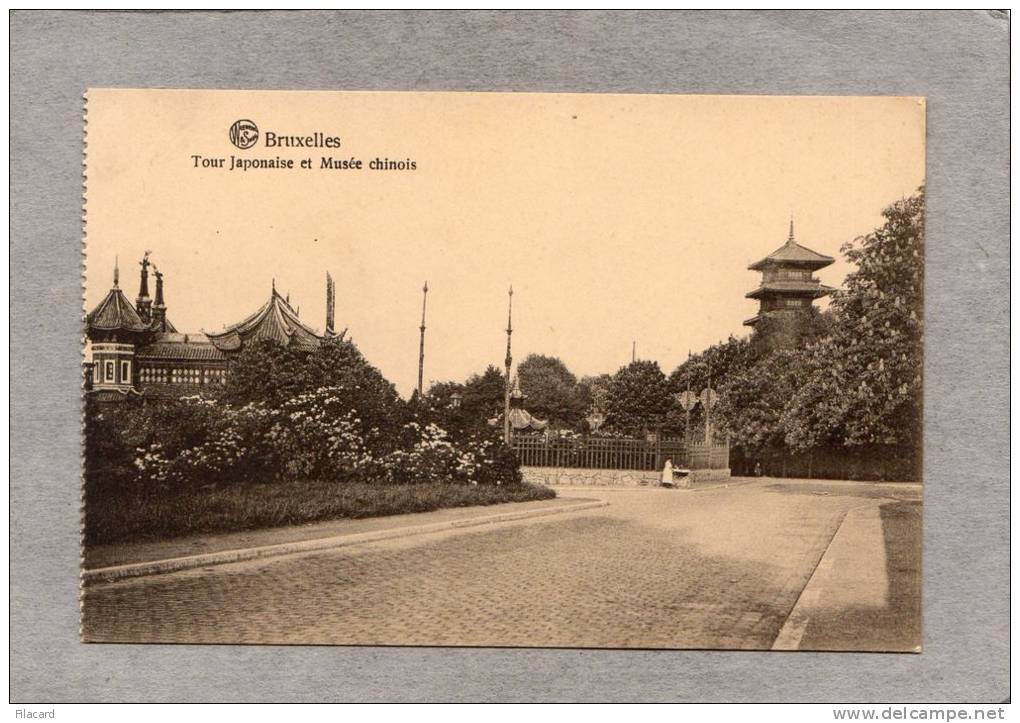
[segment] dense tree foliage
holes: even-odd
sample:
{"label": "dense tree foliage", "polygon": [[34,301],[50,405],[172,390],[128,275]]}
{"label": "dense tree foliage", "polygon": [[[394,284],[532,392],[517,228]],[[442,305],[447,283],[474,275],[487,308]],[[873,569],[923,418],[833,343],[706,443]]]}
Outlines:
{"label": "dense tree foliage", "polygon": [[325,387],[336,387],[343,390],[341,403],[359,411],[359,417],[366,430],[373,428],[381,430],[386,439],[409,418],[407,405],[400,398],[395,388],[378,369],[369,363],[350,339],[338,338],[323,342],[315,351],[308,352],[285,349],[271,340],[258,341],[247,346],[231,361],[226,384],[220,396],[222,402],[237,407],[257,402],[273,409],[300,395]]}
{"label": "dense tree foliage", "polygon": [[882,444],[920,446],[922,402],[924,228],[925,214],[923,188],[917,195],[897,203],[884,211],[886,223],[874,232],[845,245],[841,251],[858,268],[847,276],[844,288],[835,293],[832,305],[833,321],[829,335],[803,353],[805,374],[785,413],[786,441],[793,449],[806,449],[830,442],[851,446]]}
{"label": "dense tree foliage", "polygon": [[[688,390],[697,395],[710,386],[720,396],[728,379],[739,375],[752,364],[755,358],[751,344],[746,338],[739,339],[730,335],[728,340],[712,346],[700,353],[692,356],[671,373],[668,382],[672,402],[666,417],[665,429],[670,433],[679,436],[685,435],[688,415],[679,402],[678,396]],[[703,406],[699,403],[690,412],[691,435],[703,435],[705,419]],[[718,406],[713,412],[713,429],[725,429],[724,417]]]}
{"label": "dense tree foliage", "polygon": [[[268,483],[299,479],[324,480],[339,483],[454,482],[468,484],[518,484],[521,480],[516,461],[494,430],[478,424],[446,429],[427,416],[438,406],[433,399],[406,404],[377,369],[368,363],[350,340],[335,339],[310,352],[291,352],[269,341],[252,344],[232,360],[227,384],[215,394],[158,400],[130,398],[115,404],[89,402],[86,408],[86,493],[91,498],[112,501],[153,491],[217,485]],[[494,389],[502,400],[502,377],[486,373],[463,388],[473,391],[477,411],[489,407]]]}
{"label": "dense tree foliage", "polygon": [[610,379],[606,389],[605,430],[610,433],[638,437],[646,433],[659,431],[665,422],[671,403],[667,379],[655,361],[637,360],[620,369]]}
{"label": "dense tree foliage", "polygon": [[472,375],[464,384],[462,407],[466,416],[483,423],[502,413],[504,404],[506,386],[505,375],[493,365],[489,365],[483,373]]}
{"label": "dense tree foliage", "polygon": [[[676,371],[671,378],[674,388],[691,376],[700,361],[709,363],[721,394],[719,417],[741,452],[751,457],[816,454],[856,459],[858,449],[872,469],[864,474],[916,475],[920,473],[922,424],[924,188],[884,210],[885,225],[843,246],[842,253],[855,267],[825,313],[812,312],[792,337],[790,329],[774,328],[774,319],[760,321],[745,351],[737,353],[735,340],[711,348]],[[730,362],[719,367],[720,358]]]}
{"label": "dense tree foliage", "polygon": [[535,354],[531,354],[518,365],[517,371],[519,383],[522,391],[526,396],[525,404],[528,411],[540,419],[546,420],[554,428],[580,429],[591,401],[588,388],[579,384],[577,379],[559,358]]}

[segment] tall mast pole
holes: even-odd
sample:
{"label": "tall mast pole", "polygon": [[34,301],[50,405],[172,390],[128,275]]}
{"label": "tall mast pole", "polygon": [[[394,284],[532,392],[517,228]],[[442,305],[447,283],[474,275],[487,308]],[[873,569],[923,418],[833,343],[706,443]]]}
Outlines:
{"label": "tall mast pole", "polygon": [[510,392],[511,384],[510,377],[512,360],[511,349],[512,321],[512,301],[513,291],[511,285],[508,292],[508,322],[506,331],[507,333],[507,348],[505,362],[505,375],[504,414],[504,442],[509,445],[511,440],[511,429],[509,417],[510,405]]}
{"label": "tall mast pole", "polygon": [[423,287],[423,297],[422,316],[420,330],[420,345],[419,354],[418,377],[418,386],[417,386],[419,398],[421,398],[423,393],[423,382],[424,352],[425,330],[426,330],[425,321],[428,287],[426,281]]}

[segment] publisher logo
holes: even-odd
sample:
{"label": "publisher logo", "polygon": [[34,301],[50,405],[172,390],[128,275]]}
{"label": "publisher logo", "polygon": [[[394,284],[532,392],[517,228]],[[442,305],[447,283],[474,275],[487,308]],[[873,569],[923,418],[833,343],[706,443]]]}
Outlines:
{"label": "publisher logo", "polygon": [[250,148],[257,143],[259,136],[259,131],[257,125],[251,120],[241,119],[232,124],[229,131],[229,137],[232,144],[242,150]]}

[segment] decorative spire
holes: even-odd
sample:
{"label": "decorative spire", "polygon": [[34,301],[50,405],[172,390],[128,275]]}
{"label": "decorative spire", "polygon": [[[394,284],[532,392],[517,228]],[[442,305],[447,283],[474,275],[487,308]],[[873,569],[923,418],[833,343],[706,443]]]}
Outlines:
{"label": "decorative spire", "polygon": [[151,318],[153,323],[153,327],[159,331],[167,331],[166,318],[166,307],[164,299],[163,282],[163,275],[154,264],[152,266],[156,281],[155,292],[155,296],[151,311]]}
{"label": "decorative spire", "polygon": [[511,285],[508,292],[508,311],[507,338],[507,348],[505,362],[505,388],[504,411],[504,440],[507,445],[511,440],[511,429],[509,415],[510,407],[511,385],[510,373],[512,363],[511,346],[512,324],[512,302],[513,290]]}
{"label": "decorative spire", "polygon": [[507,353],[505,362],[508,372],[508,379],[507,383],[509,384],[509,369],[512,362],[511,351],[512,319],[512,302],[513,290],[511,285],[508,292],[508,322],[506,331],[508,336],[507,347]]}
{"label": "decorative spire", "polygon": [[794,238],[794,224],[793,215],[791,214],[789,230],[789,234],[787,242],[789,244],[795,243]]}
{"label": "decorative spire", "polygon": [[421,327],[423,331],[425,327],[426,297],[429,290],[426,279],[423,288],[423,303],[422,316]]}
{"label": "decorative spire", "polygon": [[140,268],[140,283],[138,295],[138,301],[147,300],[149,296],[148,285],[148,266],[150,265],[149,258],[151,251],[146,250],[141,261],[139,262]]}
{"label": "decorative spire", "polygon": [[523,392],[520,387],[519,380],[519,375],[515,375],[514,378],[511,391],[511,399],[518,400],[523,400],[526,396]]}
{"label": "decorative spire", "polygon": [[511,285],[508,291],[508,325],[507,330],[508,334],[512,332],[512,326],[511,322],[512,316],[512,302],[513,290]]}
{"label": "decorative spire", "polygon": [[113,288],[119,288],[119,257],[115,255],[115,263],[113,277]]}
{"label": "decorative spire", "polygon": [[140,262],[140,282],[138,295],[136,299],[136,309],[141,319],[147,324],[151,322],[151,307],[152,303],[149,296],[148,283],[148,268],[150,265],[149,257],[151,252],[146,250]]}
{"label": "decorative spire", "polygon": [[326,335],[331,337],[335,335],[334,325],[335,323],[335,299],[334,282],[329,272],[326,272]]}
{"label": "decorative spire", "polygon": [[153,265],[153,271],[156,278],[156,287],[154,303],[154,307],[165,307],[163,287],[163,273],[159,271],[155,265]]}
{"label": "decorative spire", "polygon": [[418,377],[418,384],[417,389],[419,398],[423,395],[424,348],[425,334],[426,327],[425,323],[428,286],[426,280],[423,286],[423,296],[422,313],[420,329],[420,343],[419,354]]}

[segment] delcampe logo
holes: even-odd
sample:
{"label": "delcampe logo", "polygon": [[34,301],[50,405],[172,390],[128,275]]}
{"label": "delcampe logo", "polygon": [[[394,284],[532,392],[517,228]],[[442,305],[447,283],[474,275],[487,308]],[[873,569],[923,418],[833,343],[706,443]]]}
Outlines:
{"label": "delcampe logo", "polygon": [[229,133],[230,141],[238,148],[244,150],[252,147],[257,143],[259,136],[259,130],[256,124],[252,120],[243,119],[234,122],[230,128]]}

